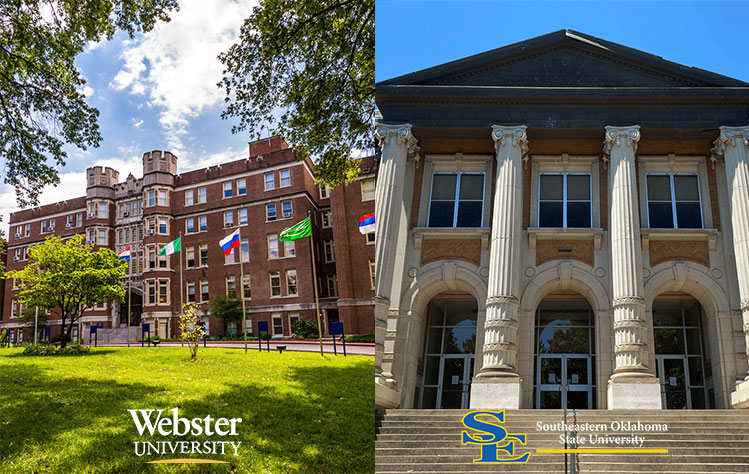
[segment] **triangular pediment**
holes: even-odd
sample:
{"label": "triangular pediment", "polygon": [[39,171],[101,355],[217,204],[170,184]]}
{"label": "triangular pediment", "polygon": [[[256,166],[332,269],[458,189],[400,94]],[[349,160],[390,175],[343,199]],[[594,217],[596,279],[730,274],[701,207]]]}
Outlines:
{"label": "triangular pediment", "polygon": [[671,62],[657,56],[569,30],[563,30],[529,40],[382,82],[382,85],[496,86],[515,87],[562,87],[631,88],[635,87],[658,88],[689,87],[747,87],[748,83],[703,70]]}

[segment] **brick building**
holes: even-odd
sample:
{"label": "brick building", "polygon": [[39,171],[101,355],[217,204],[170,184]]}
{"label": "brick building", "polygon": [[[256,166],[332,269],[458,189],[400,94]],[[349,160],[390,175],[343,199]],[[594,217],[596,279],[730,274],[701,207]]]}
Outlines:
{"label": "brick building", "polygon": [[[84,233],[87,242],[119,252],[131,246],[131,261],[123,284],[130,291],[130,339],[140,337],[139,324],[150,323],[152,335],[175,337],[180,300],[196,303],[211,335],[224,334],[223,321],[211,315],[209,301],[218,295],[243,294],[247,304],[247,327],[256,334],[258,321],[268,321],[273,336],[290,336],[292,323],[296,318],[315,319],[312,258],[316,261],[323,332],[328,335],[332,321],[342,321],[347,334],[373,333],[373,238],[358,233],[358,216],[374,211],[374,160],[363,160],[360,178],[345,188],[328,189],[314,184],[314,165],[309,158],[300,160],[279,136],[250,143],[249,158],[178,174],[177,157],[168,152],[154,151],[143,154],[143,178],[128,177],[120,182],[117,170],[97,166],[87,169],[86,196],[11,213],[7,268],[16,269],[27,264],[28,248],[50,235],[66,237]],[[111,302],[86,312],[73,336],[87,337],[90,324],[102,323],[99,340],[124,341],[128,332],[127,296],[124,302]],[[5,291],[0,328],[10,328],[13,339],[33,337],[33,328],[14,320],[25,310],[11,281]],[[315,248],[313,257],[309,238],[286,243],[278,241],[280,232],[310,215]],[[239,227],[242,246],[225,257],[218,241]],[[182,252],[166,257],[157,256],[162,246],[182,236]],[[53,311],[49,319],[53,339],[61,330]],[[241,322],[227,326],[228,333],[241,332]],[[245,274],[242,282],[240,264]]]}

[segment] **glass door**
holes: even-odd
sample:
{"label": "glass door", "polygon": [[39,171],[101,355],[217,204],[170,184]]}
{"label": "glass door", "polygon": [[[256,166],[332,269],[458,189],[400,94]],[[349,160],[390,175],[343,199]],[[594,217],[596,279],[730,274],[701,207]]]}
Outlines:
{"label": "glass door", "polygon": [[[536,406],[541,409],[559,409],[566,405],[568,408],[587,409],[592,407],[591,357],[587,356],[575,355],[542,355],[538,356]],[[566,381],[566,391],[564,386]]]}
{"label": "glass door", "polygon": [[656,374],[660,380],[661,389],[662,407],[666,409],[684,409],[691,408],[689,393],[687,390],[688,380],[687,381],[688,373],[686,369],[686,357],[672,356],[656,356]]}
{"label": "glass door", "polygon": [[474,355],[452,354],[442,356],[442,360],[438,390],[437,408],[446,409],[466,409],[469,405],[470,388],[471,378],[473,373]]}

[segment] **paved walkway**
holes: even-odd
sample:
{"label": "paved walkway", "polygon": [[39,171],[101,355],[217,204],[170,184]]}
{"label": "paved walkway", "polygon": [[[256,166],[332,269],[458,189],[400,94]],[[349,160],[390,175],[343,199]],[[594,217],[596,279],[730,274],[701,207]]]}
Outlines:
{"label": "paved walkway", "polygon": [[[320,349],[319,342],[305,341],[272,341],[270,343],[270,349],[276,352],[278,345],[285,346],[287,351],[319,352]],[[353,355],[361,355],[374,356],[374,344],[370,343],[346,343],[346,353]],[[244,341],[206,341],[207,347],[231,348],[238,349],[244,349]],[[323,349],[325,353],[333,354],[335,350],[331,341],[323,341]],[[120,347],[127,346],[127,343],[99,343],[97,347],[102,347],[115,346]],[[248,350],[258,351],[258,341],[247,341]],[[162,342],[158,346],[180,346],[180,342]],[[342,344],[336,342],[336,348],[339,355],[343,354]],[[131,347],[140,347],[140,343],[131,342]],[[262,347],[265,352],[267,347],[267,343],[263,340]]]}

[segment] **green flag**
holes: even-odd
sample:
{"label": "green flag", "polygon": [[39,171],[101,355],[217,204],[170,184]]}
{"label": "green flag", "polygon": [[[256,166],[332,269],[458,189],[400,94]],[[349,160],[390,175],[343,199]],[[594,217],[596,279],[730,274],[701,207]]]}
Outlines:
{"label": "green flag", "polygon": [[158,256],[167,256],[176,253],[180,252],[181,248],[181,237],[178,238],[164,246],[159,253]]}
{"label": "green flag", "polygon": [[307,218],[293,226],[285,229],[281,232],[279,240],[282,241],[292,241],[306,237],[311,236],[311,226],[310,217]]}

